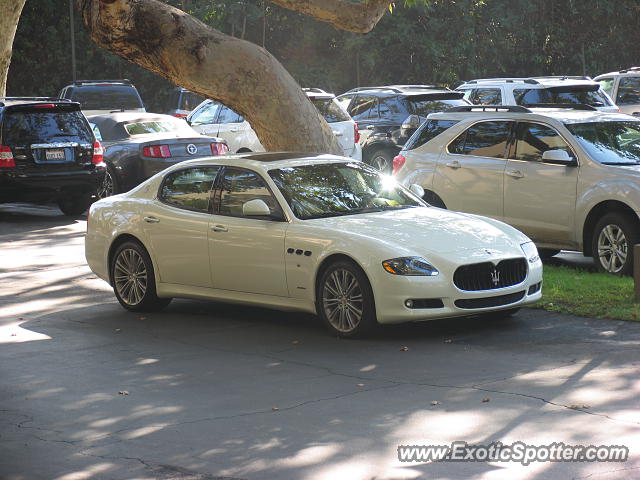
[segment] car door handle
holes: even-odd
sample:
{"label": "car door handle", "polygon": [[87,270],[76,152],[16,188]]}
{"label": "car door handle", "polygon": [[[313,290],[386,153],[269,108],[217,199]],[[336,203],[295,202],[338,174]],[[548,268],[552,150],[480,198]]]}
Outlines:
{"label": "car door handle", "polygon": [[229,132],[234,133],[238,132],[240,130],[236,129],[230,129]]}
{"label": "car door handle", "polygon": [[364,128],[367,130],[374,130],[375,128],[375,126],[373,125],[368,125]]}
{"label": "car door handle", "polygon": [[212,226],[211,227],[211,231],[216,232],[226,232],[228,231],[227,227],[226,227],[222,225],[214,225]]}
{"label": "car door handle", "polygon": [[344,135],[343,132],[339,131],[334,131],[336,130],[332,131],[335,136],[340,137],[338,136],[342,136]]}
{"label": "car door handle", "polygon": [[506,175],[507,175],[514,178],[523,178],[524,176],[521,171],[517,170],[507,170],[505,171]]}
{"label": "car door handle", "polygon": [[150,223],[158,223],[161,221],[157,218],[152,216],[145,216],[144,219],[145,222]]}
{"label": "car door handle", "polygon": [[448,163],[446,163],[446,166],[450,168],[455,169],[461,168],[461,165],[459,161],[456,160]]}

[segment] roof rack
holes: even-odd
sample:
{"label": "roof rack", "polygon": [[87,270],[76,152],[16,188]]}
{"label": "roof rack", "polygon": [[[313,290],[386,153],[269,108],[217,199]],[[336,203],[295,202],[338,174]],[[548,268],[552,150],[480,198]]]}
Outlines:
{"label": "roof rack", "polygon": [[7,101],[21,101],[42,102],[58,102],[71,103],[72,100],[55,97],[27,97],[18,96],[14,97],[0,97],[0,105],[5,106]]}
{"label": "roof rack", "polygon": [[77,80],[73,82],[74,85],[97,84],[102,83],[106,83],[123,84],[130,85],[132,84],[130,80],[128,79],[118,79],[114,80]]}
{"label": "roof rack", "polygon": [[634,66],[635,67],[630,67],[619,71],[619,73],[625,73],[637,71],[640,71],[640,67]]}
{"label": "roof rack", "polygon": [[465,83],[469,84],[490,83],[495,82],[514,83],[523,82],[521,83],[541,85],[542,84],[541,80],[580,80],[593,81],[591,77],[587,76],[539,76],[535,77],[513,77],[477,79],[471,80]]}
{"label": "roof rack", "polygon": [[539,103],[535,104],[526,104],[526,108],[546,108],[567,109],[571,110],[592,111],[597,111],[597,108],[591,105],[585,104],[558,103],[557,103]]}
{"label": "roof rack", "polygon": [[380,91],[390,91],[394,93],[402,93],[402,90],[399,89],[394,87],[379,86],[377,87],[358,87],[351,89],[344,93],[353,93],[363,91],[377,90]]}
{"label": "roof rack", "polygon": [[456,112],[503,112],[526,113],[532,113],[529,109],[525,107],[517,105],[495,105],[491,106],[479,105],[465,105],[451,108],[446,111],[447,113]]}
{"label": "roof rack", "polygon": [[301,89],[306,92],[324,94],[328,94],[328,92],[318,88],[309,88],[305,87]]}

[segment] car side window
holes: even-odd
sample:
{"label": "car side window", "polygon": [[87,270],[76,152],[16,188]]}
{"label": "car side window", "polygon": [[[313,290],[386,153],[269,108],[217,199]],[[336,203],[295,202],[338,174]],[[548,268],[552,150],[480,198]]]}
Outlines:
{"label": "car side window", "polygon": [[608,95],[612,96],[613,85],[614,83],[614,78],[610,77],[606,77],[599,80],[597,81],[600,83],[602,90],[604,90]]}
{"label": "car side window", "polygon": [[520,160],[541,162],[543,153],[549,150],[565,150],[572,158],[574,156],[569,146],[556,130],[547,126],[533,123],[522,122],[518,124],[516,132],[516,146],[515,159]]}
{"label": "car side window", "polygon": [[167,175],[164,180],[160,189],[159,199],[163,202],[173,206],[199,212],[207,213],[209,209],[210,193],[217,175],[220,167],[217,166],[213,167],[207,167],[191,168],[175,171]]}
{"label": "car side window", "polygon": [[205,105],[195,112],[193,114],[190,118],[191,125],[205,125],[212,124],[216,123],[216,119],[218,112],[220,108],[220,104],[213,102]]}
{"label": "car side window", "polygon": [[470,96],[468,100],[472,103],[476,105],[502,105],[502,96],[500,88],[479,88],[474,90]]}
{"label": "car side window", "polygon": [[443,132],[459,122],[456,120],[427,120],[419,129],[418,133],[408,141],[404,148],[405,150],[409,150],[417,148],[423,145]]}
{"label": "car side window", "polygon": [[351,108],[351,111],[349,112],[354,120],[358,121],[359,119],[372,118],[378,118],[378,101],[377,97],[373,96],[358,96],[355,101]]}
{"label": "car side window", "polygon": [[640,77],[622,77],[619,82],[616,103],[620,105],[631,104],[640,104]]}
{"label": "car side window", "polygon": [[244,119],[238,114],[236,112],[225,106],[222,106],[218,120],[218,124],[241,123]]}
{"label": "car side window", "polygon": [[343,95],[339,97],[336,97],[336,101],[344,110],[348,110],[349,105],[354,95]]}
{"label": "car side window", "polygon": [[248,170],[237,168],[226,168],[222,177],[218,214],[239,217],[243,217],[243,205],[249,201],[259,199],[264,201],[270,209],[272,215],[271,219],[284,219],[284,215],[277,201],[271,192],[263,178],[256,173]]}
{"label": "car side window", "polygon": [[380,117],[383,118],[389,117],[405,113],[405,109],[403,109],[399,101],[395,98],[387,98],[385,99],[380,99],[378,109]]}
{"label": "car side window", "polygon": [[484,157],[501,158],[505,158],[506,154],[506,148],[511,131],[513,122],[509,121],[488,121],[475,124],[468,129],[449,145],[448,150],[450,153]]}

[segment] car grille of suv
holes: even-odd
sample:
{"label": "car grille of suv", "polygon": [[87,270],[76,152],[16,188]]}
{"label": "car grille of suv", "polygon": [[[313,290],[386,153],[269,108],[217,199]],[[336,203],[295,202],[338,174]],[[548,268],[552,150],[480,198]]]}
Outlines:
{"label": "car grille of suv", "polygon": [[527,273],[527,263],[525,258],[514,258],[500,261],[497,265],[487,262],[462,266],[457,269],[453,277],[454,283],[460,290],[469,291],[492,290],[517,285],[525,280]]}

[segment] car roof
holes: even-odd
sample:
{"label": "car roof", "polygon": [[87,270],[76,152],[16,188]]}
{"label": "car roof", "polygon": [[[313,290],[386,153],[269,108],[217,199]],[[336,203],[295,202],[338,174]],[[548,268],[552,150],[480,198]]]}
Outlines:
{"label": "car roof", "polygon": [[640,122],[640,119],[633,116],[621,113],[606,112],[595,110],[575,110],[564,108],[528,108],[529,112],[507,111],[506,108],[502,111],[471,111],[464,112],[448,111],[430,114],[429,119],[453,119],[457,120],[476,119],[489,120],[493,118],[500,119],[527,120],[544,120],[550,118],[566,124],[615,121],[635,121]]}
{"label": "car roof", "polygon": [[353,159],[330,154],[314,153],[292,152],[266,152],[262,153],[248,152],[239,154],[208,157],[204,159],[197,159],[181,162],[180,166],[217,165],[224,165],[249,168],[253,170],[265,172],[274,169],[315,164],[330,163],[354,163]]}
{"label": "car roof", "polygon": [[618,71],[609,72],[604,74],[599,75],[594,79],[597,81],[603,77],[612,76],[640,76],[640,67],[632,67]]}
{"label": "car roof", "polygon": [[439,95],[447,93],[454,93],[456,92],[445,87],[425,86],[404,86],[406,88],[399,88],[403,86],[382,86],[384,87],[361,87],[350,90],[340,95],[340,97],[348,95],[363,94],[378,96],[383,96],[396,95],[405,97],[409,96],[426,95]]}
{"label": "car roof", "polygon": [[593,85],[597,83],[592,78],[585,76],[542,76],[538,77],[518,77],[488,78],[474,79],[466,82],[456,88],[468,88],[478,86],[505,85],[519,85],[526,84],[528,88],[543,88],[559,86],[574,85]]}
{"label": "car roof", "polygon": [[67,99],[63,99],[55,97],[0,97],[0,106],[26,105],[31,104],[39,104],[43,103],[48,104],[76,104],[80,107],[80,104],[76,102],[72,102]]}

